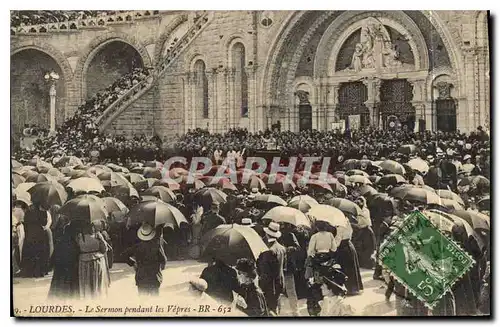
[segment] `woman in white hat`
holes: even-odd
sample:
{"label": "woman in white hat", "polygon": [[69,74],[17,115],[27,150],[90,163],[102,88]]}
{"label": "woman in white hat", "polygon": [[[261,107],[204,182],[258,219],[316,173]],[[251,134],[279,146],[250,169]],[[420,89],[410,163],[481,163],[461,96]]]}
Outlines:
{"label": "woman in white hat", "polygon": [[138,289],[139,295],[152,296],[159,296],[159,288],[162,282],[162,271],[165,267],[167,260],[163,246],[163,242],[162,227],[155,228],[148,224],[144,223],[137,232],[140,242],[128,249],[123,253],[124,257],[129,258],[127,263],[135,268],[136,272],[135,278]]}

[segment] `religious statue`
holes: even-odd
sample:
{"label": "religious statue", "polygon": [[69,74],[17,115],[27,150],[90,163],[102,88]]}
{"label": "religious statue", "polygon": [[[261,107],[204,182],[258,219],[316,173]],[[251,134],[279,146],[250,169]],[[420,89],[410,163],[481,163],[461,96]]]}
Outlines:
{"label": "religious statue", "polygon": [[350,67],[345,70],[359,72],[366,69],[374,69],[397,68],[402,67],[403,63],[399,59],[399,54],[392,42],[389,33],[383,24],[377,18],[367,18],[362,25],[360,38],[360,42],[356,44]]}
{"label": "religious statue", "polygon": [[301,90],[298,90],[295,94],[299,99],[299,104],[309,104],[309,92]]}

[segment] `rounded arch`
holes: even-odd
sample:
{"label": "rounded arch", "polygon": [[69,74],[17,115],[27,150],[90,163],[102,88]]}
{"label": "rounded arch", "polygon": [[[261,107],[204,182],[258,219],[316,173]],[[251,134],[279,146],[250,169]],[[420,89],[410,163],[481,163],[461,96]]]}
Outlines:
{"label": "rounded arch", "polygon": [[154,59],[154,63],[157,64],[160,62],[164,47],[167,40],[170,36],[179,26],[188,21],[188,14],[183,14],[174,18],[166,27],[158,39],[155,44]]}
{"label": "rounded arch", "polygon": [[70,96],[70,89],[69,85],[73,79],[73,72],[71,67],[67,59],[63,54],[63,53],[49,43],[43,42],[36,39],[33,39],[22,42],[11,44],[10,58],[11,57],[24,50],[32,49],[44,53],[53,59],[60,68],[62,73],[62,78],[64,82],[64,100],[61,104],[64,112],[64,118],[68,113],[68,107]]}
{"label": "rounded arch", "polygon": [[265,108],[273,105],[272,98],[273,73],[276,69],[280,51],[293,31],[296,24],[302,19],[306,12],[307,11],[292,11],[284,21],[283,26],[277,34],[266,56],[267,60],[264,66],[264,77],[261,84],[262,100],[262,104]]}
{"label": "rounded arch", "polygon": [[105,46],[109,43],[115,41],[119,41],[127,44],[134,48],[139,54],[145,67],[152,67],[152,61],[144,45],[133,37],[125,33],[117,32],[110,32],[101,35],[93,39],[82,52],[82,53],[76,65],[74,76],[74,80],[77,86],[81,86],[80,99],[84,101],[86,94],[86,74],[88,67],[97,53]]}
{"label": "rounded arch", "polygon": [[186,64],[185,70],[189,72],[194,72],[195,70],[195,65],[198,61],[202,60],[205,65],[205,70],[209,69],[208,68],[208,65],[207,58],[203,55],[199,53],[195,53],[188,57],[188,61],[187,59]]}
{"label": "rounded arch", "polygon": [[415,70],[428,70],[429,66],[429,61],[426,43],[421,31],[411,18],[401,11],[377,11],[355,12],[348,11],[341,14],[328,28],[324,34],[317,49],[314,71],[314,77],[323,77],[326,72],[335,71],[335,66],[338,54],[341,48],[349,36],[361,27],[362,21],[370,16],[376,18],[383,24],[389,26],[408,38],[409,42],[415,61]]}
{"label": "rounded arch", "polygon": [[224,51],[226,54],[226,59],[225,66],[229,68],[234,66],[234,63],[232,61],[232,53],[234,49],[235,45],[239,44],[238,43],[242,45],[245,50],[245,57],[247,60],[251,60],[249,55],[249,47],[246,45],[248,44],[247,40],[243,37],[242,37],[240,33],[235,33],[228,37],[225,41],[223,47],[224,45]]}
{"label": "rounded arch", "polygon": [[71,67],[66,57],[57,49],[50,44],[34,39],[20,43],[16,43],[11,46],[11,51],[10,53],[11,57],[15,54],[23,50],[30,49],[34,49],[45,53],[54,59],[61,69],[67,82],[71,81],[73,77],[73,72]]}

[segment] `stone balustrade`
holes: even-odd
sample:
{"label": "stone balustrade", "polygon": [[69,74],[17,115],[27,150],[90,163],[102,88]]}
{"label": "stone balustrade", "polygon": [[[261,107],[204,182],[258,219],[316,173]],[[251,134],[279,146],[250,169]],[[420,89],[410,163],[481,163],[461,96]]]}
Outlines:
{"label": "stone balustrade", "polygon": [[137,84],[125,93],[107,108],[100,117],[96,120],[96,124],[102,132],[110,123],[133,102],[147,92],[155,83],[158,78],[164,74],[169,66],[189,44],[209,21],[208,17],[208,13],[205,12],[195,21],[193,26],[180,38],[172,48],[167,50],[167,54],[161,64],[157,67],[156,67],[151,76]]}
{"label": "stone balustrade", "polygon": [[101,16],[90,18],[75,20],[52,23],[25,26],[11,27],[11,35],[24,34],[52,33],[53,32],[69,32],[82,29],[95,28],[101,28],[110,25],[127,23],[131,23],[135,21],[159,16],[160,11],[156,10],[144,10],[140,11],[130,11],[112,15]]}

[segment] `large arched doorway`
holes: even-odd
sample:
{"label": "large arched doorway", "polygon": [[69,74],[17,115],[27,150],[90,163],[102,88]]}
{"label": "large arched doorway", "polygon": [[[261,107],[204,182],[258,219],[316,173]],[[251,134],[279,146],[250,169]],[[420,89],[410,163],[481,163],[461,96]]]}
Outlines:
{"label": "large arched doorway", "polygon": [[11,112],[12,134],[17,135],[21,134],[25,124],[32,125],[44,128],[49,129],[50,125],[50,99],[49,92],[50,86],[44,77],[48,72],[56,72],[60,78],[56,84],[56,113],[55,118],[57,126],[63,124],[65,117],[64,109],[65,97],[65,77],[60,66],[49,54],[36,49],[28,48],[15,53],[11,57]]}
{"label": "large arched doorway", "polygon": [[111,85],[122,76],[133,71],[134,68],[138,68],[145,67],[140,53],[134,47],[127,43],[119,40],[112,40],[100,46],[90,61],[86,73],[86,81],[87,99]]}

